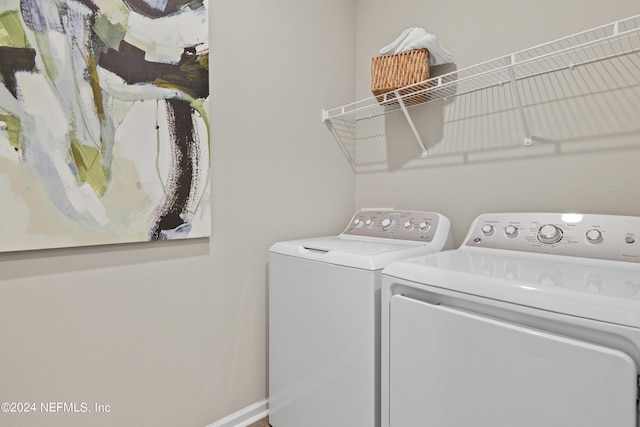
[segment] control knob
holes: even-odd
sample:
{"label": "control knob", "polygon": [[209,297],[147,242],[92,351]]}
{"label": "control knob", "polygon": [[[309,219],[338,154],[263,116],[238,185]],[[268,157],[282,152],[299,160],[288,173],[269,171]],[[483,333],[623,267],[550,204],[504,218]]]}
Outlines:
{"label": "control knob", "polygon": [[354,226],[357,228],[361,227],[363,225],[363,221],[359,218],[358,218],[354,220]]}
{"label": "control knob", "polygon": [[396,224],[396,222],[395,218],[387,218],[382,221],[382,230],[385,231],[392,231]]}
{"label": "control knob", "polygon": [[539,228],[537,235],[538,239],[541,243],[549,244],[553,244],[558,242],[562,239],[563,235],[562,230],[558,227],[551,224],[547,224]]}
{"label": "control knob", "polygon": [[371,219],[367,219],[365,222],[365,226],[368,228],[372,228],[374,224],[374,221]]}
{"label": "control knob", "polygon": [[505,227],[505,233],[507,237],[516,237],[518,234],[518,228],[512,225],[509,225]]}
{"label": "control knob", "polygon": [[586,236],[587,241],[590,243],[598,243],[602,241],[603,239],[602,233],[599,230],[595,229],[590,229],[592,230],[587,231]]}
{"label": "control knob", "polygon": [[403,226],[406,231],[412,231],[415,227],[414,223],[411,221],[406,221]]}
{"label": "control knob", "polygon": [[484,236],[491,236],[494,232],[494,227],[492,226],[494,225],[486,224],[482,226],[481,230]]}
{"label": "control knob", "polygon": [[419,228],[421,232],[427,232],[431,228],[431,224],[425,221],[424,221],[419,224]]}

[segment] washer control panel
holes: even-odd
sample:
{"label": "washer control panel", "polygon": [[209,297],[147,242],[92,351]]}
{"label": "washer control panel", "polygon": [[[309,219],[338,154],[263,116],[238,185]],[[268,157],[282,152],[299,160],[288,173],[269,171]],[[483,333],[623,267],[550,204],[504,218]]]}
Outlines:
{"label": "washer control panel", "polygon": [[359,236],[380,237],[427,242],[432,241],[437,231],[440,220],[440,214],[420,211],[359,211],[353,217],[349,225],[342,234]]}
{"label": "washer control panel", "polygon": [[497,213],[480,215],[473,223],[464,244],[469,247],[477,247],[552,254],[621,261],[640,262],[640,217],[588,214],[534,213]]}

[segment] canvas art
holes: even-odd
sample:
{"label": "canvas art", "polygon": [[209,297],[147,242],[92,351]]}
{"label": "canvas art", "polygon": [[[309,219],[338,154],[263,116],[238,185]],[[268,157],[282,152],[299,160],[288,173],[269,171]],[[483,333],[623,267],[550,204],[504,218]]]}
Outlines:
{"label": "canvas art", "polygon": [[0,0],[0,251],[6,251],[202,237],[210,235],[208,28],[208,0]]}

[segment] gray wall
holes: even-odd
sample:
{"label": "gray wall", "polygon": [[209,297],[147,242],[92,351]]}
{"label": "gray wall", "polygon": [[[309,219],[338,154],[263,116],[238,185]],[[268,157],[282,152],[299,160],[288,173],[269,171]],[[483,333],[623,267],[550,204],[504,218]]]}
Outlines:
{"label": "gray wall", "polygon": [[[617,69],[600,64],[592,69],[576,69],[534,79],[522,85],[524,99],[535,105],[527,109],[534,145],[524,148],[522,131],[507,86],[416,107],[409,111],[429,150],[429,158],[422,160],[416,141],[401,113],[392,113],[381,119],[373,119],[359,125],[356,146],[356,206],[392,206],[397,208],[433,210],[444,213],[453,221],[456,245],[460,244],[473,218],[482,212],[503,211],[572,211],[632,215],[640,215],[640,201],[637,184],[640,180],[640,93],[638,88],[621,88],[611,82],[627,78]],[[434,34],[454,56],[454,65],[432,68],[433,75],[461,69],[581,31],[640,13],[636,0],[616,0],[603,7],[600,0],[566,0],[516,1],[510,0],[430,2],[400,0],[392,3],[381,0],[357,0],[357,97],[371,97],[369,90],[371,57],[408,27],[422,27]],[[638,83],[638,59],[632,69],[624,72],[636,75],[625,80]]]}
{"label": "gray wall", "polygon": [[25,426],[204,426],[267,397],[267,250],[277,240],[339,233],[353,211],[354,173],[321,121],[321,107],[354,99],[355,6],[353,2],[319,0],[301,1],[211,1],[211,69],[213,234],[210,239],[0,254],[0,401],[71,402],[95,402],[111,405],[111,413],[99,416],[52,414],[0,414],[0,425]]}

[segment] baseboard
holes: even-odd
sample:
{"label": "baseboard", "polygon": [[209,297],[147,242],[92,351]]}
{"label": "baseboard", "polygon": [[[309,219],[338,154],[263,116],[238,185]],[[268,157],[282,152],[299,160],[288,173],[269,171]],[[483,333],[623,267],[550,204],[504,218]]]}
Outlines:
{"label": "baseboard", "polygon": [[209,425],[206,427],[246,427],[255,422],[267,416],[268,414],[268,398],[261,401],[256,403],[255,403]]}

